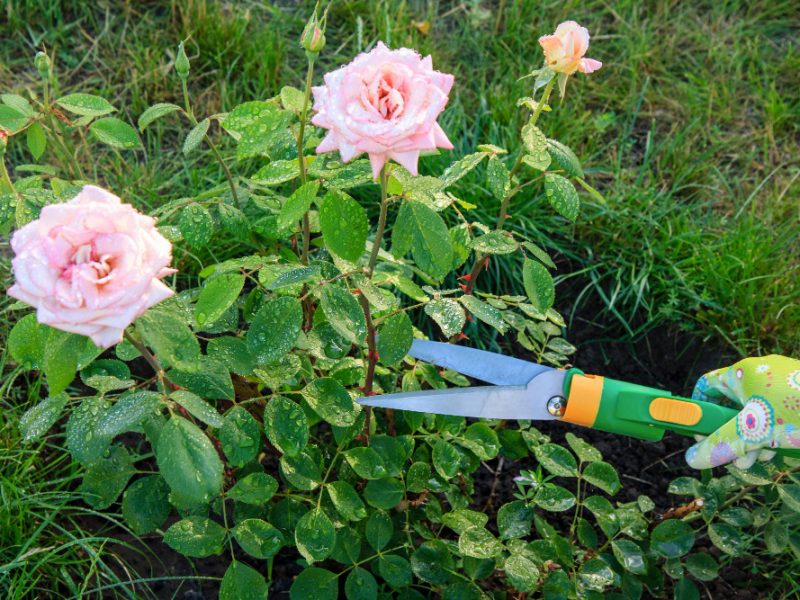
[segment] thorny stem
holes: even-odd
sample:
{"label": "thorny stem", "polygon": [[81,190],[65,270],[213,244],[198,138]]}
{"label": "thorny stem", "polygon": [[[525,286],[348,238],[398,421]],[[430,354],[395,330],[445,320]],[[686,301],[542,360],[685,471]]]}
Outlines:
{"label": "thorny stem", "polygon": [[126,330],[123,337],[131,343],[154,370],[160,382],[164,395],[168,395],[167,388],[176,389],[176,386],[167,377],[163,368],[155,356],[138,340]]}
{"label": "thorny stem", "polygon": [[[375,329],[370,313],[369,302],[362,292],[357,294],[363,310],[367,327],[367,340],[368,352],[367,371],[365,379],[364,392],[365,397],[369,397],[373,395],[373,387],[376,363],[377,363],[377,352],[375,340]],[[364,437],[368,442],[371,422],[371,407],[365,406],[365,414]]]}
{"label": "thorny stem", "polygon": [[375,237],[367,269],[368,277],[372,277],[374,269],[381,246],[383,236],[386,224],[388,208],[388,172],[385,164],[380,173],[381,199],[379,219]]}
{"label": "thorny stem", "polygon": [[[473,292],[477,279],[486,265],[489,255],[477,254],[471,271],[467,278],[465,293],[470,294]],[[556,82],[556,78],[552,78],[547,84],[529,122],[531,126],[535,125],[540,115],[547,103]],[[517,187],[510,190],[502,200],[496,224],[496,229],[501,231],[508,216],[508,209],[510,201],[520,188]],[[522,160],[524,153],[520,151],[509,175],[511,180],[518,172],[522,165]]]}
{"label": "thorny stem", "polygon": [[[313,56],[308,56],[308,66],[305,85],[303,105],[300,116],[300,126],[297,141],[298,164],[299,162],[301,184],[307,183],[307,173],[304,152],[304,137],[307,113],[310,100],[311,86],[313,77],[314,61]],[[302,259],[303,264],[308,264],[308,259],[310,247],[310,222],[307,210],[302,220],[303,236]]]}
{"label": "thorny stem", "polygon": [[[239,199],[232,173],[225,162],[216,145],[208,134],[204,133],[204,138],[219,164],[223,170],[231,190],[232,196],[237,205],[239,204]],[[181,82],[186,114],[194,128],[198,122],[192,110],[189,98],[187,83],[185,79],[182,79]]]}

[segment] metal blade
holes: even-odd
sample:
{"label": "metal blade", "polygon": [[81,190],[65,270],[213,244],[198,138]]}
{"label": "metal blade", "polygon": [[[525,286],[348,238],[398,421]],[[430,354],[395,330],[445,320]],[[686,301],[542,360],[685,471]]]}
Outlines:
{"label": "metal blade", "polygon": [[546,366],[495,353],[447,343],[419,340],[414,339],[409,353],[412,357],[430,362],[438,366],[452,369],[470,377],[496,385],[525,385],[538,375],[555,369]]}
{"label": "metal blade", "polygon": [[538,376],[526,386],[488,386],[438,390],[428,390],[415,392],[381,395],[357,399],[360,404],[368,406],[467,417],[518,420],[550,420],[554,418],[547,410],[547,402],[551,397],[562,394],[564,371],[548,369],[548,372]]}

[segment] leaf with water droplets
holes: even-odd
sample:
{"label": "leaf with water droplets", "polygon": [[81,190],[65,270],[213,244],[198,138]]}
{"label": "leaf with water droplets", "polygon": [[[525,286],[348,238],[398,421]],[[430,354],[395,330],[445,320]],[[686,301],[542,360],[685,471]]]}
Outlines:
{"label": "leaf with water droplets", "polygon": [[308,211],[316,197],[319,189],[319,182],[315,180],[308,182],[297,188],[287,200],[281,208],[278,218],[278,227],[283,230],[287,230],[297,223]]}
{"label": "leaf with water droplets", "polygon": [[309,435],[308,430],[308,423],[303,409],[293,401],[285,397],[278,396],[269,400],[264,411],[264,426],[265,432],[270,442],[284,454],[290,456],[296,456],[306,447]]}
{"label": "leaf with water droplets", "polygon": [[523,284],[527,295],[536,310],[542,313],[546,312],[553,304],[555,297],[555,288],[552,278],[546,268],[539,262],[526,258],[523,264]]}
{"label": "leaf with water droplets", "polygon": [[210,399],[230,400],[234,399],[234,390],[230,374],[223,364],[210,358],[202,356],[197,362],[170,370],[168,374],[170,379],[176,384],[198,394]]}
{"label": "leaf with water droplets", "polygon": [[186,556],[200,558],[221,552],[226,531],[222,526],[210,519],[199,516],[191,516],[173,524],[164,534],[163,541],[170,547]]}
{"label": "leaf with water droplets", "polygon": [[366,323],[363,310],[358,300],[346,289],[340,286],[331,284],[323,287],[321,294],[321,307],[331,326],[341,335],[352,343],[360,343],[366,335]]}
{"label": "leaf with water droplets", "polygon": [[150,475],[138,479],[131,484],[125,492],[122,503],[122,514],[126,522],[137,535],[141,535],[154,531],[162,525],[169,515],[171,511],[168,498],[169,489],[163,478],[159,475]]}
{"label": "leaf with water droplets", "polygon": [[335,574],[325,569],[314,567],[308,567],[299,574],[295,579],[290,589],[290,600],[306,600],[313,598],[316,600],[336,600],[338,597],[338,576]]}
{"label": "leaf with water droplets", "polygon": [[319,213],[320,225],[326,246],[332,253],[351,262],[356,262],[364,251],[369,227],[369,222],[364,208],[355,200],[344,192],[337,190],[329,190],[321,202]]}
{"label": "leaf with water droplets", "polygon": [[259,472],[255,472],[248,475],[239,480],[227,493],[228,497],[240,502],[247,504],[260,506],[265,504],[270,500],[277,490],[278,484],[274,477],[268,474]]}
{"label": "leaf with water droplets", "polygon": [[279,465],[280,471],[284,478],[293,486],[298,489],[306,491],[310,491],[316,488],[322,480],[322,474],[320,466],[307,452],[302,452],[295,457],[284,455],[281,459]]}
{"label": "leaf with water droplets", "polygon": [[95,430],[97,434],[111,439],[122,433],[133,430],[143,421],[154,413],[162,402],[162,396],[158,393],[147,391],[139,391],[120,397],[110,409],[104,412],[95,424]]}
{"label": "leaf with water droplets", "polygon": [[233,304],[239,296],[244,285],[245,280],[244,275],[237,273],[227,273],[208,280],[202,288],[194,309],[195,320],[199,326],[215,323]]}
{"label": "leaf with water droplets", "polygon": [[295,540],[298,550],[305,559],[310,563],[323,560],[329,556],[333,550],[336,538],[335,528],[332,522],[322,509],[314,508],[307,513],[298,521],[295,531]]}
{"label": "leaf with water droplets", "polygon": [[486,529],[477,527],[473,527],[463,532],[459,537],[458,543],[459,549],[463,555],[481,559],[491,559],[498,555],[503,548],[502,544]]}
{"label": "leaf with water droplets", "polygon": [[224,419],[224,423],[218,432],[218,437],[228,460],[233,466],[241,467],[255,457],[261,447],[260,425],[247,410],[240,406],[236,406],[228,412]]}
{"label": "leaf with water droplets", "polygon": [[523,157],[523,162],[535,169],[542,171],[546,170],[551,162],[551,158],[547,151],[547,140],[543,133],[535,125],[528,123],[522,128],[522,141],[528,154]]}
{"label": "leaf with water droplets", "polygon": [[86,471],[78,491],[85,495],[85,500],[89,505],[98,510],[106,509],[115,501],[135,472],[131,455],[125,448],[119,445],[113,445],[108,454],[93,463]]}
{"label": "leaf with water droplets", "polygon": [[93,362],[80,372],[81,379],[85,384],[98,390],[101,394],[105,394],[110,391],[132,387],[136,382],[131,378],[130,370],[125,363],[117,360],[109,359],[101,359]]}
{"label": "leaf with water droplets", "polygon": [[206,347],[206,352],[208,357],[223,365],[230,371],[239,375],[246,376],[252,375],[254,366],[254,359],[245,340],[239,337],[227,336],[223,336],[210,339]]}
{"label": "leaf with water droplets", "polygon": [[185,363],[190,364],[198,361],[200,356],[200,347],[196,337],[192,332],[176,315],[174,311],[157,307],[149,310],[136,320],[136,327],[146,342],[155,352],[162,363],[177,366]]}
{"label": "leaf with water droplets", "polygon": [[555,174],[549,173],[545,175],[545,193],[551,205],[558,213],[571,221],[576,221],[580,207],[580,200],[573,184],[567,179],[562,176]]}
{"label": "leaf with water droplets", "polygon": [[355,489],[347,482],[340,480],[327,485],[326,489],[334,505],[339,513],[345,518],[351,521],[358,521],[366,517],[367,513],[364,504]]}
{"label": "leaf with water droplets", "polygon": [[256,558],[264,559],[272,557],[280,550],[284,543],[283,535],[274,527],[261,519],[255,518],[250,518],[242,521],[231,531],[239,544],[247,553]]}
{"label": "leaf with water droplets", "polygon": [[502,318],[502,313],[496,308],[472,295],[465,295],[459,298],[459,299],[466,309],[480,320],[490,325],[496,329],[503,335],[508,329],[508,324]]}
{"label": "leaf with water droplets", "polygon": [[21,365],[27,369],[39,369],[43,363],[47,332],[47,327],[38,323],[35,314],[28,314],[15,323],[7,339],[8,349],[12,357]]}
{"label": "leaf with water droplets", "polygon": [[449,298],[441,298],[433,300],[425,305],[425,313],[433,319],[440,327],[445,336],[449,338],[461,332],[466,322],[466,316],[462,307],[456,300]]}
{"label": "leaf with water droplets", "polygon": [[352,425],[358,415],[359,411],[347,390],[335,379],[328,377],[323,377],[312,381],[303,390],[303,396],[314,411],[321,417],[333,425],[344,427]]}
{"label": "leaf with water droplets", "polygon": [[411,322],[408,316],[404,311],[387,318],[380,328],[377,343],[377,350],[379,358],[382,364],[388,365],[392,365],[402,360],[410,350],[413,339],[413,330]]}
{"label": "leaf with water droplets", "polygon": [[96,424],[111,404],[101,398],[93,397],[84,399],[73,412],[68,421],[66,431],[66,444],[73,458],[85,465],[89,465],[98,459],[104,453],[110,442],[110,437],[98,435],[96,431]]}
{"label": "leaf with water droplets", "polygon": [[503,569],[510,582],[518,592],[530,592],[535,590],[538,586],[539,572],[535,563],[525,556],[518,554],[513,554],[506,559]]}
{"label": "leaf with water droplets", "polygon": [[355,567],[348,575],[345,581],[345,593],[347,600],[376,600],[378,592],[378,585],[373,575],[368,571],[360,567]]}
{"label": "leaf with water droplets", "polygon": [[451,572],[455,571],[455,563],[446,543],[440,540],[431,540],[423,543],[415,550],[411,557],[411,566],[414,573],[422,580],[435,585],[442,585],[448,582],[451,577]]}
{"label": "leaf with water droplets", "polygon": [[293,347],[300,333],[303,317],[301,304],[296,298],[282,297],[265,304],[254,317],[247,335],[248,347],[259,363],[267,363],[274,362],[286,355]]}
{"label": "leaf with water droplets", "polygon": [[46,433],[60,417],[69,399],[68,395],[62,392],[54,396],[48,397],[26,411],[20,419],[19,424],[19,428],[23,435],[23,441],[28,442],[36,440]]}
{"label": "leaf with water droplets", "polygon": [[469,246],[473,249],[484,254],[495,254],[499,255],[508,254],[516,251],[519,247],[519,243],[515,241],[511,235],[505,232],[499,231],[491,231],[472,240]]}
{"label": "leaf with water droplets", "polygon": [[436,280],[442,280],[451,268],[453,260],[453,251],[448,230],[441,216],[425,204],[415,201],[408,200],[403,202],[397,216],[392,236],[393,245],[392,252],[396,257],[402,257],[410,250],[418,267]]}
{"label": "leaf with water droplets", "polygon": [[191,203],[183,208],[179,217],[178,226],[185,241],[193,248],[203,248],[209,241],[213,233],[214,227],[213,219],[206,207],[198,203]]}
{"label": "leaf with water droplets", "polygon": [[391,587],[396,589],[406,587],[410,585],[412,581],[412,575],[411,566],[408,560],[398,555],[381,555],[378,560],[378,570],[381,576]]}
{"label": "leaf with water droplets", "polygon": [[163,427],[155,449],[156,457],[160,471],[172,490],[187,500],[198,503],[204,503],[221,492],[223,466],[216,450],[209,440],[197,426],[182,417],[172,416]]}
{"label": "leaf with water droplets", "polygon": [[478,166],[483,159],[488,155],[483,152],[477,152],[465,156],[450,165],[440,177],[443,187],[447,187],[453,184],[462,178]]}
{"label": "leaf with water droplets", "polygon": [[220,586],[219,600],[268,600],[268,584],[260,573],[251,567],[234,559],[226,571]]}
{"label": "leaf with water droplets", "polygon": [[222,427],[224,422],[222,417],[215,408],[197,395],[187,390],[176,390],[170,394],[170,399],[174,401],[185,409],[195,418],[213,427],[218,428]]}
{"label": "leaf with water droplets", "polygon": [[344,456],[350,466],[357,475],[365,479],[379,479],[387,475],[387,471],[380,455],[373,449],[369,447],[355,447],[345,451]]}
{"label": "leaf with water droplets", "polygon": [[95,138],[104,143],[118,149],[137,149],[141,148],[141,143],[135,129],[127,123],[115,117],[106,117],[93,122],[89,128]]}

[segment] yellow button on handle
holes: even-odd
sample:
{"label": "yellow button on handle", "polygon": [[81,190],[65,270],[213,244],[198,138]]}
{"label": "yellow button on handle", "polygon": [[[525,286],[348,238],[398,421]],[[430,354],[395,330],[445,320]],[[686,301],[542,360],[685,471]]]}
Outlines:
{"label": "yellow button on handle", "polygon": [[653,400],[649,407],[649,412],[651,417],[656,420],[675,424],[679,425],[690,426],[696,425],[701,419],[703,414],[702,408],[697,404],[688,401],[669,398],[658,397]]}

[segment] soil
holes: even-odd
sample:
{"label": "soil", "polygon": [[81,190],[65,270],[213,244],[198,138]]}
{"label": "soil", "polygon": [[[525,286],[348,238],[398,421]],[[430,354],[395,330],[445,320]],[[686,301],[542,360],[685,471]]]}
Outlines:
{"label": "soil", "polygon": [[[571,331],[570,341],[579,348],[573,364],[587,372],[667,390],[679,395],[690,395],[693,383],[704,372],[736,360],[736,355],[720,346],[703,342],[691,335],[669,328],[655,329],[635,343],[603,341],[605,331],[602,324],[592,324],[592,315],[583,314],[582,322],[589,323]],[[680,475],[696,475],[685,463],[683,456],[692,439],[668,433],[660,442],[647,442],[554,422],[539,424],[539,428],[556,442],[563,442],[565,433],[571,431],[591,442],[620,473],[623,489],[613,500],[621,502],[631,501],[644,493],[656,503],[656,512],[661,513],[680,504],[677,497],[666,494],[669,482]],[[159,598],[181,598],[185,600],[200,600],[216,598],[219,590],[218,579],[222,577],[230,561],[229,553],[203,559],[188,560],[165,545],[158,534],[145,536],[145,548],[128,534],[115,531],[113,535],[126,544],[114,549],[141,577],[169,578],[149,583],[150,594],[141,588],[138,593]],[[511,499],[516,489],[513,478],[521,469],[535,467],[533,459],[513,462],[505,461],[495,481],[499,459],[495,459],[475,473],[475,500],[473,508],[486,512],[493,523],[495,509]],[[769,589],[769,581],[754,581],[747,564],[738,562],[722,573],[721,577],[707,585],[708,597],[764,598],[756,589]],[[294,577],[302,570],[296,550],[284,549],[274,559],[270,596],[285,597]],[[263,570],[263,561],[258,565],[242,553],[237,558]],[[726,582],[750,582],[750,589],[739,589]],[[667,588],[666,595],[671,598],[671,590]],[[715,548],[705,548],[713,554]]]}

